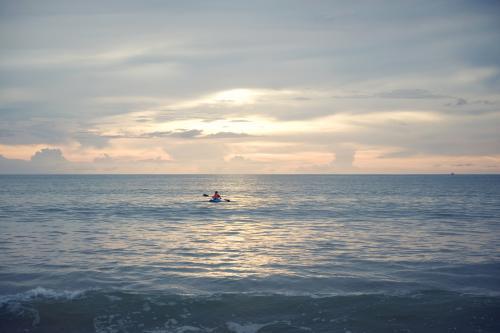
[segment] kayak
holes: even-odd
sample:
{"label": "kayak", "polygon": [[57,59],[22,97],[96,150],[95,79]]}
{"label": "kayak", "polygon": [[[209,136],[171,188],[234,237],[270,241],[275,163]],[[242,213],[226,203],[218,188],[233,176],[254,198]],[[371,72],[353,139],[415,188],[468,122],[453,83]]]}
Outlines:
{"label": "kayak", "polygon": [[209,202],[221,202],[222,200],[218,198],[214,198],[216,199],[210,199]]}

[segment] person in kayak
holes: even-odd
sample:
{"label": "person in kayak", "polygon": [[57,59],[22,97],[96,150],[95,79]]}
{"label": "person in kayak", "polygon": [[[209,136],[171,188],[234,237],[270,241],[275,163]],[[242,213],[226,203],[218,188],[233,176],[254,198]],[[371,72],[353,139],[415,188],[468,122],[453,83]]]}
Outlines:
{"label": "person in kayak", "polygon": [[212,197],[212,199],[219,199],[220,201],[221,197],[219,193],[217,192],[219,191],[215,191],[215,192]]}

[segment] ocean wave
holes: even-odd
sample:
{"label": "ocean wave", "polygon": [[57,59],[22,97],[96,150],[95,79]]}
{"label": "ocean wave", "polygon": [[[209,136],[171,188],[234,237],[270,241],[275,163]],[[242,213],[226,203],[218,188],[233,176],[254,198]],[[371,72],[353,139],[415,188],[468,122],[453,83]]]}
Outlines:
{"label": "ocean wave", "polygon": [[173,333],[201,332],[224,333],[304,332],[368,331],[373,332],[401,331],[424,332],[441,332],[445,331],[468,332],[476,331],[489,332],[500,332],[500,298],[462,294],[437,290],[417,292],[400,296],[376,294],[333,296],[327,297],[273,295],[219,294],[201,296],[190,296],[170,294],[95,290],[85,291],[58,291],[36,288],[36,290],[23,293],[0,305],[0,332],[86,332],[113,333],[126,332]]}
{"label": "ocean wave", "polygon": [[41,287],[37,287],[35,288],[24,292],[8,295],[0,295],[0,306],[6,303],[13,302],[22,302],[34,300],[40,300],[44,299],[51,300],[59,300],[63,299],[68,300],[72,300],[79,297],[82,297],[84,294],[93,289],[79,290],[72,290],[74,291],[66,290],[58,291]]}

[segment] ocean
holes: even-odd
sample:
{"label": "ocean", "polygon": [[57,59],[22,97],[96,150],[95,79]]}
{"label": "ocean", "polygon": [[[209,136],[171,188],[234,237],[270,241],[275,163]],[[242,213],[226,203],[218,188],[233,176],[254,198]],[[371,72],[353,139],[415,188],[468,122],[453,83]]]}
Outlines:
{"label": "ocean", "polygon": [[[186,332],[234,332],[238,333],[301,332],[500,332],[500,175],[39,175],[0,176],[0,332]],[[202,194],[212,194],[216,189],[231,202],[211,203]]]}

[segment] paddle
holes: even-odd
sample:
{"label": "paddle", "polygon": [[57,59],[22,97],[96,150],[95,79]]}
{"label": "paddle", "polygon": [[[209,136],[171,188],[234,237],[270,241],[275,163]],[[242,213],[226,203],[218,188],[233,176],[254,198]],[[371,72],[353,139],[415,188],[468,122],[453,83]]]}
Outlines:
{"label": "paddle", "polygon": [[[204,194],[201,196],[205,197],[209,197],[209,195],[208,194]],[[231,202],[231,200],[227,199],[222,199],[227,202]]]}

